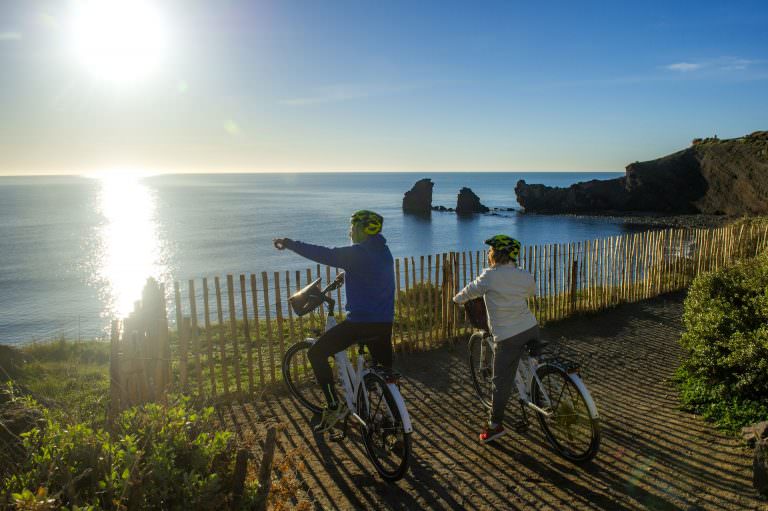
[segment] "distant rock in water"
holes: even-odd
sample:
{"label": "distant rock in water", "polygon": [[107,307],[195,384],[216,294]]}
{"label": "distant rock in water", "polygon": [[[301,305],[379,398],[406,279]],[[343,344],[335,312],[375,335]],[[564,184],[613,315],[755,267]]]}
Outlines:
{"label": "distant rock in water", "polygon": [[431,179],[425,178],[416,182],[411,189],[404,194],[402,205],[403,211],[408,213],[425,214],[430,214],[432,207],[432,192],[434,184]]}
{"label": "distant rock in water", "polygon": [[627,165],[624,177],[608,180],[596,180],[578,183],[567,188],[551,187],[519,181],[515,189],[518,201],[527,212],[556,213],[629,212],[656,212],[670,214],[700,213],[705,214],[768,214],[768,131],[760,131],[744,137],[726,140],[714,138],[694,140],[691,147],[659,159]]}
{"label": "distant rock in water", "polygon": [[469,188],[463,186],[458,195],[457,200],[456,213],[461,214],[486,213],[490,211],[490,209],[481,203],[479,197]]}

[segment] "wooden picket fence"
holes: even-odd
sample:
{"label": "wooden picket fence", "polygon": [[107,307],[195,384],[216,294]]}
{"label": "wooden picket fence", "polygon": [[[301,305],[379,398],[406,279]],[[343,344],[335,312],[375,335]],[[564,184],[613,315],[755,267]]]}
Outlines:
{"label": "wooden picket fence", "polygon": [[136,302],[132,313],[121,322],[116,320],[112,322],[110,365],[110,417],[113,418],[120,410],[149,401],[162,401],[172,385],[170,335],[166,313],[164,286],[149,278],[144,288],[141,301]]}
{"label": "wooden picket fence", "polygon": [[[291,344],[309,336],[317,336],[324,324],[325,313],[322,309],[303,317],[295,317],[287,302],[288,297],[316,278],[322,278],[325,285],[339,273],[338,269],[316,265],[303,271],[267,272],[232,275],[174,283],[173,301],[177,329],[171,336],[169,360],[174,386],[183,392],[206,398],[223,399],[253,394],[281,381],[280,367],[283,354]],[[622,303],[642,300],[687,287],[696,275],[728,266],[737,260],[755,256],[768,247],[768,225],[732,225],[713,229],[676,229],[654,230],[574,243],[522,247],[519,265],[534,275],[537,285],[537,295],[528,302],[541,325],[573,315],[602,310]],[[431,349],[447,342],[454,342],[472,331],[461,309],[453,304],[452,297],[487,266],[487,254],[484,250],[397,258],[395,264],[397,295],[393,340],[395,351],[403,353]],[[337,311],[343,311],[344,294],[336,290]],[[311,370],[304,359],[299,370],[307,376]],[[165,387],[171,383],[158,379]]]}

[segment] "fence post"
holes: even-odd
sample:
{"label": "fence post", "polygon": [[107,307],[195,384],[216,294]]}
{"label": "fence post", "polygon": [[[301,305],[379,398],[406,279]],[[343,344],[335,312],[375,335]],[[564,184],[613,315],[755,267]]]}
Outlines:
{"label": "fence post", "polygon": [[[276,311],[276,321],[279,344],[279,355],[278,364],[280,364],[285,353],[284,331],[281,294],[280,283],[280,276],[279,272],[274,272],[275,303]],[[327,282],[330,282],[330,268],[326,266],[327,270]]]}
{"label": "fence post", "polygon": [[113,320],[111,325],[110,362],[110,418],[113,419],[118,411],[122,409],[121,396],[122,396],[121,387],[122,380],[121,375],[123,369],[121,365],[121,354],[119,321]]}
{"label": "fence post", "polygon": [[223,394],[228,394],[230,385],[229,380],[228,364],[226,350],[226,340],[222,302],[220,277],[216,276],[214,280],[215,288],[217,312],[220,354],[222,370],[222,378]]}
{"label": "fence post", "polygon": [[239,347],[237,322],[236,317],[236,309],[234,293],[234,284],[233,275],[229,274],[227,276],[227,290],[229,310],[230,320],[230,327],[232,335],[233,355],[233,368],[235,375],[236,392],[239,394],[242,392],[241,373]]}
{"label": "fence post", "polygon": [[187,387],[188,381],[188,358],[189,342],[190,320],[188,317],[183,317],[179,331],[180,378],[181,387],[182,391],[186,393],[188,391]]}
{"label": "fence post", "polygon": [[570,314],[574,314],[576,310],[577,290],[578,261],[576,258],[572,263],[571,276],[570,301]]}
{"label": "fence post", "polygon": [[404,281],[405,291],[403,295],[403,306],[406,316],[405,320],[408,327],[409,337],[406,346],[408,352],[414,352],[415,338],[417,334],[412,327],[412,316],[410,283],[409,264],[409,260],[407,256],[403,258]]}
{"label": "fence post", "polygon": [[399,343],[395,347],[399,352],[403,352],[404,332],[404,327],[403,329],[404,320],[402,303],[400,285],[400,258],[395,258],[395,271],[396,311],[399,321],[397,321],[399,333]]}
{"label": "fence post", "polygon": [[[244,341],[246,350],[246,359],[248,379],[248,390],[249,394],[253,394],[254,390],[253,358],[252,349],[252,344],[250,332],[250,327],[248,318],[247,295],[247,288],[246,279],[244,274],[239,275],[241,303],[243,322]],[[258,328],[258,318],[256,318],[256,328]]]}
{"label": "fence post", "polygon": [[264,302],[264,311],[267,330],[266,329],[268,348],[270,377],[270,381],[273,383],[276,381],[274,351],[273,344],[273,337],[271,319],[271,315],[269,299],[269,284],[267,272],[261,272],[262,279]]}
{"label": "fence post", "polygon": [[209,373],[209,377],[211,388],[211,395],[215,397],[217,395],[215,371],[215,362],[213,352],[213,343],[211,330],[210,313],[209,290],[207,277],[202,280],[203,288],[204,316],[205,331],[207,362]]}
{"label": "fence post", "polygon": [[[259,314],[257,284],[256,275],[251,273],[250,278],[251,292],[253,311],[254,322],[255,340],[256,345],[259,374],[259,385],[260,389],[264,387],[265,376],[264,371],[263,355],[262,351],[261,328]],[[301,274],[297,270],[297,277]]]}
{"label": "fence post", "polygon": [[195,374],[197,381],[198,396],[202,396],[203,392],[202,381],[202,369],[199,336],[198,338],[196,295],[195,291],[194,280],[190,279],[188,283],[188,287],[190,307],[190,315],[191,321],[190,328],[191,346],[193,353],[195,368]]}

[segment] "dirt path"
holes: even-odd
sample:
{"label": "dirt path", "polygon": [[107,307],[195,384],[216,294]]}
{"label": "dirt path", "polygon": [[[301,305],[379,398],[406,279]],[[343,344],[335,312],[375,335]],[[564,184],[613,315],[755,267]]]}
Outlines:
{"label": "dirt path", "polygon": [[[593,317],[570,320],[543,330],[543,336],[582,362],[584,379],[598,406],[603,426],[603,439],[598,457],[586,467],[576,467],[553,453],[535,422],[527,433],[510,433],[497,446],[481,445],[475,440],[483,411],[474,399],[467,371],[464,345],[400,357],[396,365],[406,377],[402,390],[414,422],[414,456],[409,474],[395,486],[380,481],[366,456],[356,430],[342,443],[333,443],[312,434],[309,424],[311,416],[287,396],[270,397],[255,403],[227,408],[223,412],[246,441],[252,442],[258,459],[261,449],[256,439],[263,439],[268,426],[277,424],[283,474],[292,472],[290,463],[301,462],[298,481],[286,476],[278,485],[278,490],[308,499],[314,509],[549,509],[768,510],[768,504],[757,499],[751,485],[751,454],[735,439],[724,436],[693,415],[679,411],[677,393],[668,381],[677,366],[680,351],[677,341],[681,328],[682,297],[677,295],[622,307]],[[515,420],[519,413],[516,403],[510,410],[510,420]]]}

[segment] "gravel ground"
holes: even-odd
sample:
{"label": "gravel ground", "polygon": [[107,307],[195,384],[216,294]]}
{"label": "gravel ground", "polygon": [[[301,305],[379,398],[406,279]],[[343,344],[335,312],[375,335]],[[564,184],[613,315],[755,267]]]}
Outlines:
{"label": "gravel ground", "polygon": [[[412,464],[409,473],[397,484],[388,484],[379,479],[365,454],[358,432],[352,430],[347,440],[335,443],[311,432],[309,414],[287,395],[266,395],[254,402],[222,408],[223,416],[260,460],[266,428],[278,427],[278,442],[272,508],[337,509],[462,509],[739,510],[768,510],[767,502],[759,500],[751,485],[751,453],[735,438],[726,436],[698,417],[678,410],[678,394],[669,380],[677,366],[681,352],[677,341],[681,330],[682,295],[678,294],[620,307],[598,315],[567,320],[543,329],[543,336],[555,348],[582,362],[582,375],[597,404],[603,425],[602,448],[593,462],[579,467],[559,457],[548,445],[537,422],[525,433],[512,432],[494,444],[482,445],[475,439],[484,413],[474,397],[466,365],[466,348],[463,343],[427,352],[399,356],[396,365],[405,376],[402,390],[414,423]],[[517,405],[510,407],[509,421],[516,421],[520,415]]]}

